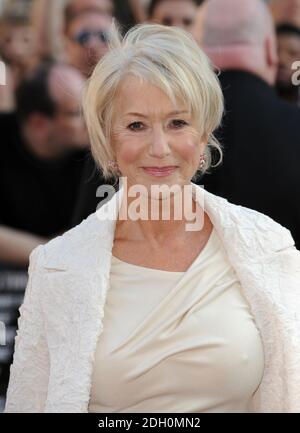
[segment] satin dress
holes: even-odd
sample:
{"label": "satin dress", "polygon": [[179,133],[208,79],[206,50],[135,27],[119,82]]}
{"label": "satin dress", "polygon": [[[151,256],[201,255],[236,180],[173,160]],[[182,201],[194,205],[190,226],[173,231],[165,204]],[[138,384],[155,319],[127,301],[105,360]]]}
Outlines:
{"label": "satin dress", "polygon": [[103,329],[98,341],[94,362],[89,407],[89,412],[101,413],[110,412],[167,412],[190,413],[213,412],[251,412],[253,399],[262,379],[264,368],[264,355],[262,341],[248,303],[244,296],[239,282],[216,231],[213,229],[207,244],[185,272],[164,271],[130,264],[112,256],[110,283],[104,310]]}

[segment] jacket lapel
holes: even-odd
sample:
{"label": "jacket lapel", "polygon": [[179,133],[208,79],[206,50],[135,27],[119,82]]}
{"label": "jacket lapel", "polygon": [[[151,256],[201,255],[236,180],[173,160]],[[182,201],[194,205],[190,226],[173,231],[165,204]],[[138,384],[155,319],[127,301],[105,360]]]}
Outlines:
{"label": "jacket lapel", "polygon": [[[256,325],[260,332],[264,347],[265,367],[263,378],[254,403],[255,410],[259,412],[298,412],[300,408],[299,392],[300,382],[299,367],[300,363],[299,316],[299,283],[295,278],[297,269],[300,277],[300,254],[296,250],[290,251],[295,244],[289,231],[269,218],[252,210],[233,205],[216,196],[206,193],[206,209],[223,243],[230,261],[238,276],[244,295],[250,306]],[[290,267],[291,275],[286,270]]]}
{"label": "jacket lapel", "polygon": [[[67,233],[70,242],[61,241],[62,250],[59,258],[55,253],[49,255],[45,267],[45,287],[51,287],[49,294],[45,293],[44,306],[49,338],[49,350],[52,355],[52,373],[49,380],[49,392],[45,412],[88,412],[93,366],[97,343],[103,327],[102,322],[109,281],[115,226],[124,191],[122,186],[116,194],[97,211],[89,216],[81,230],[76,231],[76,227]],[[278,261],[274,260],[276,251],[292,245],[292,239],[285,230],[270,220],[269,225],[264,221],[264,228],[258,214],[252,211],[246,212],[237,206],[230,205],[226,200],[205,191],[193,183],[194,196],[200,205],[204,201],[204,206],[227,251],[229,258],[239,277],[263,338],[267,354],[272,352],[271,345],[276,344],[275,332],[276,328],[274,321],[269,318],[274,301],[273,292],[279,291],[278,282],[274,276],[278,270]],[[266,383],[270,384],[271,377],[265,376]],[[272,359],[267,358],[267,362],[272,364]]]}
{"label": "jacket lapel", "polygon": [[102,330],[102,322],[107,291],[109,287],[109,277],[113,242],[116,220],[119,190],[113,198],[95,213],[91,214],[76,237],[76,227],[65,234],[70,238],[68,243],[66,238],[62,239],[59,257],[57,255],[57,248],[50,252],[44,267],[45,271],[45,287],[52,288],[43,295],[43,303],[44,313],[47,318],[47,330],[49,351],[51,355],[51,369],[48,396],[44,412],[88,412],[93,366],[97,342]]}

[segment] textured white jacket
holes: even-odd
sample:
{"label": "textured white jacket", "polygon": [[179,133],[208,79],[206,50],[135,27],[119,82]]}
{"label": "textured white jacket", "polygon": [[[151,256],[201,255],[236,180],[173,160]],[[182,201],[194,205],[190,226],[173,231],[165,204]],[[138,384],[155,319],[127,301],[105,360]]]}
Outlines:
{"label": "textured white jacket", "polygon": [[[103,328],[102,322],[107,291],[109,287],[109,279],[115,224],[124,188],[120,188],[113,198],[77,226],[33,251],[30,257],[29,278],[23,303],[20,310],[13,362],[10,369],[10,377],[5,412],[88,412],[94,357],[98,338]],[[300,252],[296,250],[290,232],[263,214],[231,204],[224,199],[204,191],[201,187],[194,185],[193,190],[197,200],[204,195],[204,206],[227,251],[230,260],[240,280],[263,340],[265,356],[265,369],[263,378],[256,394],[256,412],[300,412]]]}

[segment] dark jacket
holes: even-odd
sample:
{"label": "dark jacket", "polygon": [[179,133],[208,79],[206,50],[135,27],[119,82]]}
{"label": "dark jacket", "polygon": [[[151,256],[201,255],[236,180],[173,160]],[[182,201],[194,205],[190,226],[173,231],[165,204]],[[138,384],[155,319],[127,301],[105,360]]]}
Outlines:
{"label": "dark jacket", "polygon": [[206,174],[200,182],[208,191],[226,198],[231,202],[251,208],[266,214],[290,230],[294,238],[297,248],[300,250],[300,109],[279,99],[274,89],[257,76],[243,71],[227,71],[219,75],[224,94],[226,111],[221,128],[216,133],[223,146],[224,154],[224,160],[221,166],[212,170],[210,174]]}

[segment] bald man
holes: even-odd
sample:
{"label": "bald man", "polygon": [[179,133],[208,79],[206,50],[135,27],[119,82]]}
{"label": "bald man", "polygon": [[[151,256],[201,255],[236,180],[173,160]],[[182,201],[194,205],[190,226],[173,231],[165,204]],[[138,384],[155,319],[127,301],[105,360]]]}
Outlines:
{"label": "bald man", "polygon": [[203,47],[215,65],[221,70],[220,79],[224,92],[226,111],[222,128],[216,133],[224,147],[224,163],[203,178],[202,182],[209,191],[222,196],[234,203],[255,209],[270,216],[291,231],[298,248],[300,248],[300,173],[299,169],[300,151],[300,109],[278,99],[274,86],[277,68],[276,40],[272,20],[267,6],[259,0],[210,0],[207,4],[204,24]]}
{"label": "bald man", "polygon": [[88,138],[80,110],[81,93],[84,85],[84,78],[71,66],[46,64],[40,67],[20,85],[17,91],[17,113],[0,116],[1,139],[0,184],[1,207],[0,212],[0,263],[27,266],[29,254],[33,248],[68,228],[78,190],[82,169],[87,151]]}

